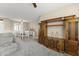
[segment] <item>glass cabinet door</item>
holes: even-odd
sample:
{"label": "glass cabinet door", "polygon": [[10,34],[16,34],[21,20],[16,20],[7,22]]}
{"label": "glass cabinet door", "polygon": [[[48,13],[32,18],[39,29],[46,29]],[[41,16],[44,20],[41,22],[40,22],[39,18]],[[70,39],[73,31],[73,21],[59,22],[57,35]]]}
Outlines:
{"label": "glass cabinet door", "polygon": [[68,22],[68,26],[67,24],[68,28],[67,30],[68,34],[65,35],[68,35],[68,40],[74,40],[74,41],[78,40],[78,22],[76,21],[71,20],[69,21]]}
{"label": "glass cabinet door", "polygon": [[68,22],[68,40],[72,40],[72,26],[71,22]]}
{"label": "glass cabinet door", "polygon": [[78,41],[78,21],[75,21],[75,40]]}

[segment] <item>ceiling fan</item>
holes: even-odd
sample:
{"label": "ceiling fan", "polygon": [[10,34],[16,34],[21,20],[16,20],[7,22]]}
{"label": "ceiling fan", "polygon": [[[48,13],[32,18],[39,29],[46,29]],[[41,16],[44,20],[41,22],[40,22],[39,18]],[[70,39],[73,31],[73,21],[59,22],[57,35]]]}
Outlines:
{"label": "ceiling fan", "polygon": [[32,3],[35,9],[37,7],[36,3]]}

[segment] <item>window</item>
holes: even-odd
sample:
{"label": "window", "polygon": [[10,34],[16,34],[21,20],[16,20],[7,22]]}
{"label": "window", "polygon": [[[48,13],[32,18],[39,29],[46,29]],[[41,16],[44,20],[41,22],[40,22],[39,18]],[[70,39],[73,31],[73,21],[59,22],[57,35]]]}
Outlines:
{"label": "window", "polygon": [[0,21],[0,33],[3,33],[4,31],[4,25],[3,21]]}
{"label": "window", "polygon": [[14,26],[14,31],[20,31],[20,24],[19,23],[15,23]]}

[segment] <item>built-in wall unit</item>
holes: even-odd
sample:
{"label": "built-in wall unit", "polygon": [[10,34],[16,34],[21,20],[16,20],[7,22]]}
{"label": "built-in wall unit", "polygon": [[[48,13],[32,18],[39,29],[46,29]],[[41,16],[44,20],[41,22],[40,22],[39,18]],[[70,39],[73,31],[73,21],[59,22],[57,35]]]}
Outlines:
{"label": "built-in wall unit", "polygon": [[49,48],[62,53],[66,53],[72,55],[79,55],[78,50],[79,52],[79,46],[78,48],[79,44],[78,39],[79,37],[78,32],[79,34],[78,28],[79,30],[78,22],[79,24],[78,18],[79,20],[78,16],[77,18],[76,15],[69,15],[71,16],[67,16],[55,18],[41,21],[39,25],[40,25],[39,36],[39,42]]}

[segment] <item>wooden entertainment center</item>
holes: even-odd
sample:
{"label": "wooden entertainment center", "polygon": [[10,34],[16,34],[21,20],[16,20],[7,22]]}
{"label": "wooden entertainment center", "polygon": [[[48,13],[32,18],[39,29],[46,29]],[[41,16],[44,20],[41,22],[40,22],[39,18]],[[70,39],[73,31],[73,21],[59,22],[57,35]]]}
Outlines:
{"label": "wooden entertainment center", "polygon": [[[39,36],[39,43],[40,43],[51,49],[55,50],[56,51],[64,53],[64,52],[70,54],[71,55],[75,55],[73,56],[78,55],[78,45],[79,47],[78,43],[79,45],[78,40],[78,36],[79,38],[78,34],[79,30],[78,32],[78,20],[75,20],[78,19],[79,19],[78,17],[76,18],[76,16],[75,15],[71,15],[71,16],[60,17],[58,18],[50,19],[42,21],[41,21],[40,25]],[[49,30],[46,28],[54,26],[56,27],[57,26],[64,26],[65,31],[64,29],[65,34],[65,38],[49,37],[48,37],[47,33],[48,34],[47,32]],[[57,21],[61,21],[65,22],[62,24],[52,25],[48,25],[48,23],[53,22],[57,22]]]}

